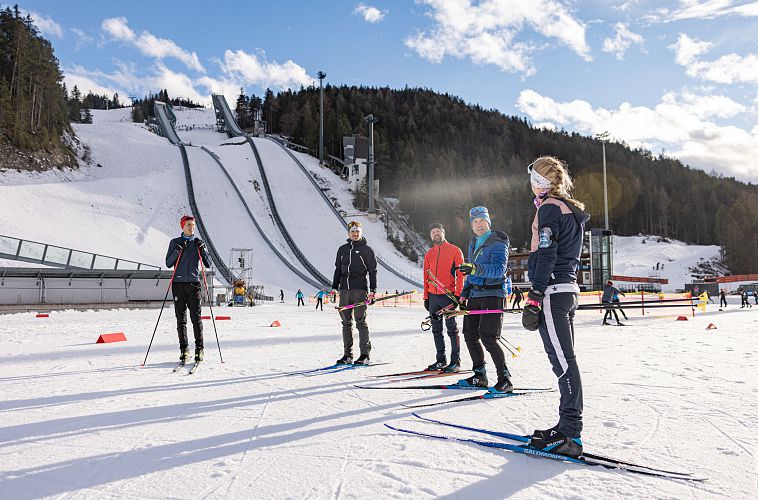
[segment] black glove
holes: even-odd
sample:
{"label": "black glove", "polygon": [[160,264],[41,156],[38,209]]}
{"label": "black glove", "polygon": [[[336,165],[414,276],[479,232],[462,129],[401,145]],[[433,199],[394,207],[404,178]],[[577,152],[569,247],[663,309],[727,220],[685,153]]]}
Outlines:
{"label": "black glove", "polygon": [[188,242],[189,241],[182,238],[177,244],[176,249],[183,252],[186,249]]}
{"label": "black glove", "polygon": [[424,306],[427,311],[429,311],[429,299],[424,299]]}
{"label": "black glove", "polygon": [[196,238],[195,241],[195,243],[197,247],[201,252],[204,251],[205,251],[206,247],[205,242],[198,238]]}
{"label": "black glove", "polygon": [[526,303],[523,308],[522,320],[522,324],[524,328],[530,331],[534,331],[538,330],[539,320],[539,315],[542,308],[542,304],[544,297],[544,293],[534,290],[530,290],[527,296]]}
{"label": "black glove", "polygon": [[465,262],[456,268],[463,274],[466,275],[475,274],[476,272],[476,268],[475,264],[471,263],[465,263]]}
{"label": "black glove", "polygon": [[461,296],[458,299],[459,305],[461,310],[465,310],[466,309],[467,297]]}

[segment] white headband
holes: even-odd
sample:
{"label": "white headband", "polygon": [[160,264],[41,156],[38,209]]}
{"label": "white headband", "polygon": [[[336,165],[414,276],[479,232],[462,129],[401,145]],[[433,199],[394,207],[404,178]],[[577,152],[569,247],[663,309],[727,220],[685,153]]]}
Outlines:
{"label": "white headband", "polygon": [[552,186],[552,182],[548,179],[540,174],[530,165],[530,176],[531,184],[539,189],[548,189]]}

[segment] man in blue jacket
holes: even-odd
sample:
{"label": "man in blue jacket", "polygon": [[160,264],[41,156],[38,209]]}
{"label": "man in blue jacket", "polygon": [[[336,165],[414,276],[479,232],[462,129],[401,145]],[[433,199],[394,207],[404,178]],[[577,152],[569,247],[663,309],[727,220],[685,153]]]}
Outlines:
{"label": "man in blue jacket", "polygon": [[180,224],[183,231],[179,237],[172,239],[169,244],[166,259],[166,266],[170,268],[176,266],[172,285],[172,289],[180,348],[180,363],[185,364],[189,356],[187,332],[186,310],[189,309],[195,340],[195,363],[203,360],[203,326],[201,320],[201,293],[200,258],[206,268],[212,264],[204,242],[194,236],[195,226],[195,221],[193,217],[184,215],[181,219]]}
{"label": "man in blue jacket", "polygon": [[[472,228],[475,235],[470,242],[468,250],[468,261],[458,267],[467,277],[462,290],[461,303],[468,309],[502,310],[505,306],[505,288],[509,241],[508,236],[503,231],[491,230],[491,222],[487,207],[480,206],[472,208],[469,215]],[[465,315],[463,323],[463,335],[472,360],[474,373],[470,378],[459,381],[459,385],[471,385],[479,387],[488,387],[488,382],[482,345],[487,349],[495,366],[497,374],[497,381],[491,392],[512,392],[513,388],[502,348],[499,343],[504,313],[496,313],[476,315]]]}

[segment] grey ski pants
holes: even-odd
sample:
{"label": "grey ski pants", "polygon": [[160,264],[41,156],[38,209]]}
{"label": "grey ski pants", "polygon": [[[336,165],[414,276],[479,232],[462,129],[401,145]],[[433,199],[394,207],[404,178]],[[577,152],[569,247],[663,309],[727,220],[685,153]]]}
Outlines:
{"label": "grey ski pants", "polygon": [[[371,352],[371,344],[369,338],[369,331],[366,319],[367,306],[360,306],[353,308],[340,311],[342,323],[342,333],[343,337],[344,353],[352,356],[353,338],[352,326],[354,317],[359,336],[359,341],[360,353],[367,355]],[[350,290],[340,290],[339,307],[366,301],[368,294],[367,290],[352,289]]]}
{"label": "grey ski pants", "polygon": [[540,315],[539,330],[544,347],[555,374],[558,378],[560,397],[558,430],[568,437],[579,438],[583,427],[582,420],[583,403],[582,384],[574,350],[574,328],[573,321],[578,303],[578,289],[575,284],[549,285],[543,303],[543,310]]}

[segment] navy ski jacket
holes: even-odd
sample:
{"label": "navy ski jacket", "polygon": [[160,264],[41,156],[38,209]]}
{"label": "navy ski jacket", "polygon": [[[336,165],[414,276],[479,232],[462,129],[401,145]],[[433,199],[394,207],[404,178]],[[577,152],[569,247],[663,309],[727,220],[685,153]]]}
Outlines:
{"label": "navy ski jacket", "polygon": [[[197,241],[195,237],[187,238],[182,236],[172,239],[169,244],[166,259],[166,266],[171,269],[177,262],[182,242],[186,241],[187,245],[182,254],[174,275],[173,282],[180,282],[199,283],[201,280]],[[206,268],[211,266],[211,260],[206,247],[201,253],[203,262]]]}
{"label": "navy ski jacket", "polygon": [[530,253],[528,261],[528,273],[533,289],[544,293],[548,286],[553,284],[577,282],[576,272],[582,248],[584,232],[584,226],[589,219],[589,215],[565,200],[550,197],[545,199],[535,215],[532,227],[532,237]]}
{"label": "navy ski jacket", "polygon": [[506,233],[495,229],[477,250],[476,246],[477,238],[473,237],[470,242],[468,249],[468,261],[476,264],[476,271],[466,277],[461,296],[466,298],[487,297],[505,297],[506,278],[505,278],[508,260],[509,239]]}

